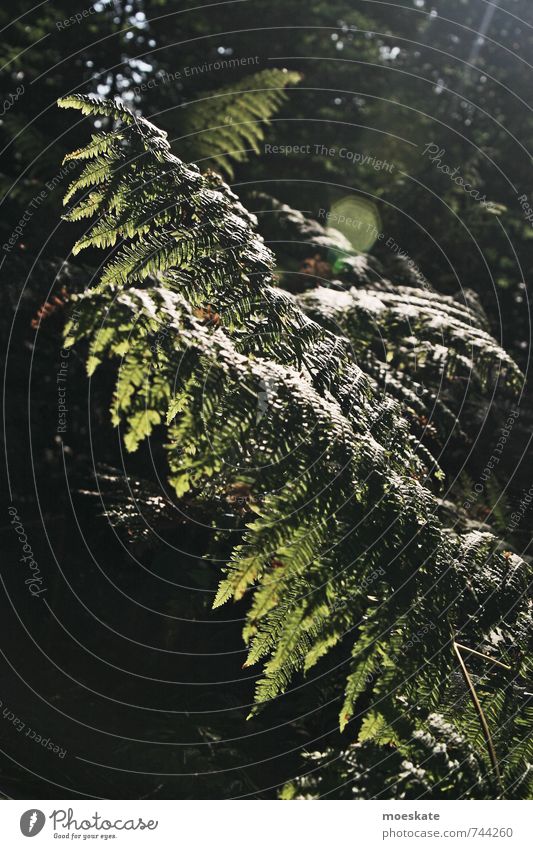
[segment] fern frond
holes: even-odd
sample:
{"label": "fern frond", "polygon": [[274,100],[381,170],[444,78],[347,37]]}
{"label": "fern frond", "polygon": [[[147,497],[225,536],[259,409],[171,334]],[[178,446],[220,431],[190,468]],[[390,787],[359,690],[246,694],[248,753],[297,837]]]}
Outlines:
{"label": "fern frond", "polygon": [[264,139],[264,128],[286,98],[286,89],[297,85],[301,78],[299,73],[276,69],[266,69],[244,78],[237,83],[204,95],[198,99],[181,107],[178,113],[182,137],[178,144],[179,150],[185,160],[201,163],[203,168],[209,165],[233,178],[233,162],[244,162],[251,152],[260,154],[260,146]]}
{"label": "fern frond", "polygon": [[[274,286],[274,258],[256,231],[256,222],[220,178],[184,164],[171,151],[165,133],[124,109],[78,96],[71,103],[89,114],[108,114],[117,123],[107,146],[100,140],[75,156],[95,167],[74,183],[74,193],[98,186],[98,219],[78,246],[110,250],[98,283],[75,299],[76,320],[66,328],[66,345],[87,340],[90,373],[107,357],[118,363],[111,417],[124,431],[125,446],[132,451],[158,427],[164,434],[170,481],[180,498],[189,491],[196,499],[224,499],[228,491],[244,484],[255,501],[252,521],[247,514],[224,573],[216,603],[247,597],[248,607],[245,635],[249,648],[247,664],[262,663],[264,672],[255,689],[258,704],[280,697],[300,674],[317,674],[332,647],[344,641],[352,648],[341,721],[356,724],[364,706],[380,713],[409,748],[402,712],[406,710],[419,748],[436,752],[431,723],[445,681],[458,669],[452,639],[490,656],[490,637],[498,630],[505,645],[513,641],[513,665],[522,664],[531,640],[527,564],[503,551],[489,534],[458,535],[441,524],[430,471],[434,460],[412,437],[403,402],[383,393],[354,352],[356,341],[363,355],[380,331],[394,340],[392,361],[398,379],[411,360],[410,326],[414,322],[424,356],[424,375],[436,371],[450,378],[462,369],[475,368],[482,385],[496,361],[503,363],[513,383],[517,370],[474,318],[444,298],[376,283],[363,292],[353,287],[319,288],[303,296],[290,296]],[[456,746],[470,758],[470,773],[488,787],[491,777],[481,773],[478,731],[467,711],[455,721]],[[496,680],[495,713],[507,717],[508,682]],[[527,765],[522,748],[512,774],[525,776]],[[404,785],[417,786],[410,766],[402,766]],[[509,739],[520,746],[516,724],[509,723]],[[377,744],[366,740],[357,751],[375,752]],[[87,198],[81,197],[74,209],[87,213]]]}

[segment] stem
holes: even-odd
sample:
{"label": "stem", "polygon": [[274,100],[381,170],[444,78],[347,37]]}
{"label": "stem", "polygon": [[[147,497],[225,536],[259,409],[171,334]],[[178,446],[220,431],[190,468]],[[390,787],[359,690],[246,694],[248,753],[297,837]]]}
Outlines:
{"label": "stem", "polygon": [[453,641],[453,647],[472,698],[475,709],[478,715],[485,739],[490,758],[497,780],[501,793],[503,789],[501,781],[501,777],[496,754],[489,728],[472,680],[467,669],[460,651],[460,645]]}
{"label": "stem", "polygon": [[507,670],[511,671],[513,668],[491,657],[471,648],[457,642],[454,644],[460,649],[468,652],[489,661],[494,664],[499,666]]}

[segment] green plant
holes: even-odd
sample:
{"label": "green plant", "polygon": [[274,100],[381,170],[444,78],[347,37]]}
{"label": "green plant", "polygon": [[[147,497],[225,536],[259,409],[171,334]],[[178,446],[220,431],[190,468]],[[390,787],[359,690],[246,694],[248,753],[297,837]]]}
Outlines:
{"label": "green plant", "polygon": [[[339,724],[359,735],[357,758],[385,745],[409,754],[409,728],[431,736],[434,713],[444,711],[459,737],[458,747],[474,752],[481,776],[474,790],[461,783],[465,793],[503,796],[529,777],[527,740],[524,735],[526,657],[531,638],[527,565],[485,533],[456,534],[439,520],[437,493],[442,475],[433,455],[414,433],[405,410],[412,329],[406,318],[406,302],[415,308],[416,334],[425,344],[424,376],[431,385],[466,368],[477,375],[481,391],[491,371],[504,362],[511,386],[518,373],[513,363],[488,335],[474,309],[465,324],[450,301],[433,293],[399,292],[384,283],[364,296],[348,287],[329,309],[331,291],[293,296],[275,285],[273,256],[257,233],[255,220],[217,174],[186,165],[172,153],[165,133],[117,103],[74,95],[59,101],[86,114],[113,118],[114,130],[94,135],[89,145],[68,156],[87,163],[66,194],[70,222],[96,217],[72,251],[93,248],[109,251],[97,280],[75,299],[76,318],[66,326],[66,346],[86,341],[89,375],[108,356],[118,364],[111,414],[130,452],[149,436],[165,440],[169,477],[179,500],[188,494],[211,505],[213,526],[217,524],[216,503],[235,504],[234,548],[221,578],[215,604],[248,597],[244,637],[249,647],[247,665],[264,664],[256,690],[256,707],[281,696],[298,675],[320,674],[319,662],[337,646],[350,644]],[[467,669],[467,710],[447,684],[461,669],[462,650],[488,665],[490,680],[474,681]],[[386,334],[392,355],[383,361],[400,386],[394,397],[379,388],[372,345],[377,332]],[[443,337],[448,351],[444,364],[433,356]],[[214,553],[228,535],[221,531],[213,535]],[[505,732],[501,740],[489,727],[496,719]]]}
{"label": "green plant", "polygon": [[191,103],[184,104],[178,111],[180,138],[177,144],[178,151],[185,160],[200,163],[204,168],[210,165],[233,178],[233,162],[245,162],[250,152],[260,153],[260,145],[264,138],[264,127],[286,98],[284,89],[288,86],[294,86],[302,79],[299,73],[274,68],[264,70],[244,78],[237,83],[212,92],[207,92]]}

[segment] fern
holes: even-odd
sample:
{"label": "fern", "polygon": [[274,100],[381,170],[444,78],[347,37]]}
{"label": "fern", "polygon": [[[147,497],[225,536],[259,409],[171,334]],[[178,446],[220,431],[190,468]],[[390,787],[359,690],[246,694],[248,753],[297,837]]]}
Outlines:
{"label": "fern", "polygon": [[[351,645],[340,723],[344,728],[358,725],[362,703],[369,704],[377,717],[363,726],[362,753],[382,741],[387,721],[389,740],[405,738],[401,710],[415,715],[415,727],[423,734],[442,699],[442,685],[457,670],[456,641],[492,656],[491,635],[500,634],[504,662],[521,675],[531,638],[526,564],[499,548],[493,536],[477,533],[461,536],[444,527],[438,517],[434,459],[412,434],[401,394],[399,400],[380,390],[366,358],[352,356],[355,337],[363,354],[372,348],[374,316],[391,341],[398,383],[411,362],[406,336],[409,318],[429,343],[424,369],[443,368],[430,353],[444,332],[448,377],[473,363],[482,389],[502,362],[512,383],[518,379],[516,367],[480,325],[474,312],[460,316],[454,304],[434,294],[397,292],[379,284],[364,296],[349,288],[330,301],[331,288],[296,297],[275,286],[273,257],[256,231],[256,221],[215,173],[204,175],[172,154],[165,133],[121,107],[89,97],[71,96],[60,104],[116,119],[115,130],[72,156],[87,163],[67,193],[70,219],[86,215],[88,199],[97,218],[75,249],[107,249],[99,281],[74,300],[78,316],[66,328],[66,345],[86,340],[89,374],[107,357],[118,363],[111,418],[123,430],[126,449],[133,451],[158,428],[165,436],[170,482],[180,498],[189,493],[197,502],[222,503],[232,491],[247,492],[253,509],[243,511],[239,539],[225,568],[214,605],[246,596],[248,611],[244,634],[249,650],[247,665],[264,665],[256,691],[256,707],[280,696],[299,674],[313,674],[335,645]],[[507,738],[518,751],[515,771],[528,771],[515,714],[505,707],[510,685],[495,679],[497,712],[509,717]],[[458,713],[451,717],[465,751],[470,745],[484,763],[483,741],[470,715]],[[328,309],[334,310],[336,329],[330,329]],[[495,780],[488,765],[485,787]],[[377,305],[371,319],[368,300]]]}
{"label": "fern", "polygon": [[311,767],[302,777],[286,785],[280,794],[283,799],[312,799],[331,797],[345,799],[376,799],[465,798],[491,798],[494,788],[477,752],[459,732],[438,713],[427,716],[423,729],[406,726],[406,737],[401,737],[380,714],[370,716],[363,725],[359,742],[337,753],[331,749],[306,756]]}
{"label": "fern", "polygon": [[299,73],[276,69],[268,69],[246,77],[235,84],[205,94],[193,102],[184,105],[179,112],[181,138],[178,143],[179,152],[190,161],[201,162],[204,167],[210,165],[226,174],[229,178],[233,177],[233,163],[239,163],[246,160],[250,152],[259,153],[261,144],[264,139],[264,126],[286,98],[285,89],[289,86],[294,86],[302,79]]}
{"label": "fern", "polygon": [[[524,699],[522,704],[515,702],[513,715],[506,713],[503,698],[495,699],[492,694],[488,716],[494,728],[499,730],[501,740],[498,753],[499,777],[496,777],[482,744],[477,739],[478,725],[469,718],[460,722],[437,712],[427,712],[417,704],[416,713],[399,700],[392,720],[379,711],[369,711],[362,721],[357,742],[339,751],[331,749],[307,754],[309,769],[283,788],[280,795],[281,799],[326,798],[363,798],[424,799],[433,798],[470,799],[507,797],[516,799],[530,798],[533,790],[531,728],[533,717],[531,700]],[[468,711],[468,701],[458,701],[454,710]],[[509,746],[509,734],[516,734],[513,744]]]}
{"label": "fern", "polygon": [[314,267],[320,266],[323,276],[315,277],[303,263],[298,274],[284,272],[281,285],[294,292],[299,306],[316,321],[350,341],[354,357],[379,387],[398,400],[410,415],[416,432],[430,441],[438,439],[442,445],[455,429],[456,436],[464,436],[463,428],[471,420],[475,432],[484,394],[496,385],[503,400],[516,394],[523,379],[514,362],[490,336],[486,318],[474,294],[468,290],[462,290],[460,300],[438,294],[416,268],[409,268],[406,259],[393,254],[385,267],[374,257],[355,254],[345,237],[332,228],[327,228],[265,194],[254,195],[261,212],[275,212],[263,218],[265,235],[274,241],[282,255],[283,269],[291,268],[311,253],[315,253]]}

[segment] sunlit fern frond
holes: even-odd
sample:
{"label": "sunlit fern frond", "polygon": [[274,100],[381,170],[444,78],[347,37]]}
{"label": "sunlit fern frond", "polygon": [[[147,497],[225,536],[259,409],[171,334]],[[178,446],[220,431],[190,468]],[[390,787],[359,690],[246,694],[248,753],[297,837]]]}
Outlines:
{"label": "sunlit fern frond", "polygon": [[231,178],[233,174],[233,163],[245,162],[250,154],[259,154],[265,135],[265,127],[287,98],[286,89],[297,85],[302,78],[299,73],[274,68],[263,70],[242,79],[237,83],[199,96],[195,101],[183,105],[177,112],[177,128],[180,138],[176,144],[180,154],[187,161],[198,163],[203,168],[212,167]]}
{"label": "sunlit fern frond", "polygon": [[[500,628],[504,642],[514,635],[512,664],[520,669],[531,638],[526,564],[501,549],[489,534],[459,535],[441,525],[434,489],[434,459],[411,435],[404,401],[378,389],[375,372],[365,372],[365,357],[354,356],[354,327],[361,353],[371,349],[375,323],[392,339],[405,337],[405,310],[431,345],[446,326],[460,361],[476,339],[486,352],[477,363],[481,380],[496,355],[514,375],[512,364],[483,330],[459,319],[455,305],[436,296],[376,287],[364,293],[350,286],[293,296],[275,286],[273,256],[257,232],[257,222],[218,176],[185,164],[172,153],[165,134],[143,119],[90,97],[72,96],[62,103],[96,115],[112,115],[116,123],[106,145],[101,138],[73,156],[87,164],[67,193],[71,218],[91,200],[95,220],[76,246],[107,251],[96,284],[74,299],[75,309],[66,330],[66,345],[85,342],[90,375],[105,358],[116,362],[117,374],[111,412],[130,452],[154,436],[165,443],[170,482],[179,498],[189,493],[199,502],[221,503],[230,491],[245,493],[241,524],[214,603],[247,597],[245,637],[249,650],[247,666],[263,666],[255,692],[258,705],[280,697],[299,675],[317,676],[333,647],[342,643],[350,647],[340,719],[341,727],[357,728],[369,703],[392,726],[403,707],[424,706],[426,720],[437,709],[442,682],[458,668],[452,645],[455,639],[483,647]],[[333,310],[337,326],[333,331],[323,310]],[[458,733],[472,734],[469,721],[464,729],[459,720]],[[498,684],[500,700],[507,692],[507,682]],[[394,375],[401,381],[401,352]],[[424,732],[424,715],[415,727]]]}

